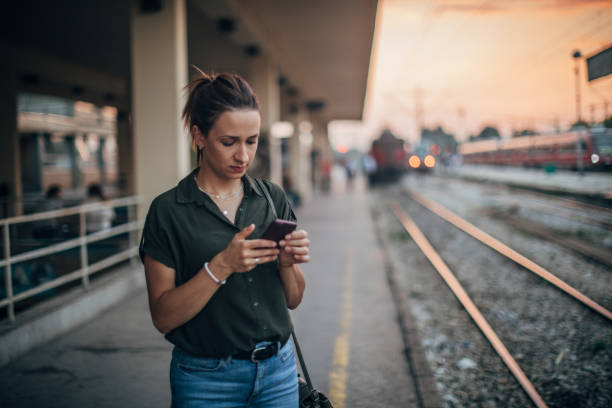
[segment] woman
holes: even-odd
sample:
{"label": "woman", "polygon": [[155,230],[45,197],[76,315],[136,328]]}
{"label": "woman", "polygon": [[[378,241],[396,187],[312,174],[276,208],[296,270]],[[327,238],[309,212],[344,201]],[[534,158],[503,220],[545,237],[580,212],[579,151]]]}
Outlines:
{"label": "woman", "polygon": [[[154,325],[174,345],[170,373],[172,407],[298,407],[298,395],[296,365],[290,338],[291,328],[287,308],[294,309],[300,304],[306,284],[299,263],[309,262],[309,241],[305,230],[296,230],[277,243],[259,238],[274,219],[274,211],[270,206],[261,185],[245,173],[255,157],[259,138],[260,116],[257,99],[245,80],[234,74],[207,75],[200,71],[200,77],[188,84],[189,96],[183,111],[183,118],[190,131],[193,146],[197,152],[199,166],[172,189],[158,196],[150,205],[139,250],[145,266],[150,309]],[[295,216],[282,190],[275,184],[264,182],[280,218],[295,220]]]}

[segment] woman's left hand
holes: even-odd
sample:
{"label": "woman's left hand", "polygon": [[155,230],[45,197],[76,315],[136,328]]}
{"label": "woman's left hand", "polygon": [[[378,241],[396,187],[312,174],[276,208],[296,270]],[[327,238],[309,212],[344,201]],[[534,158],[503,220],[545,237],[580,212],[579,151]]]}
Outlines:
{"label": "woman's left hand", "polygon": [[309,262],[310,259],[309,254],[309,246],[310,242],[308,238],[308,233],[304,230],[298,230],[286,235],[279,243],[281,250],[279,256],[279,263],[281,267],[288,267],[296,264]]}

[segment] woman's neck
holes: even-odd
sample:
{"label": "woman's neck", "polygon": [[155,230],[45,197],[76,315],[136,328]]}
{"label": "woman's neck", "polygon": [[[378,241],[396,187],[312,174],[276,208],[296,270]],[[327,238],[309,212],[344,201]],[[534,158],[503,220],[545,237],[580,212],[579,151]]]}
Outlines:
{"label": "woman's neck", "polygon": [[221,179],[215,176],[213,172],[203,166],[201,166],[196,177],[196,181],[199,187],[203,189],[208,193],[224,196],[233,194],[242,186],[242,179]]}

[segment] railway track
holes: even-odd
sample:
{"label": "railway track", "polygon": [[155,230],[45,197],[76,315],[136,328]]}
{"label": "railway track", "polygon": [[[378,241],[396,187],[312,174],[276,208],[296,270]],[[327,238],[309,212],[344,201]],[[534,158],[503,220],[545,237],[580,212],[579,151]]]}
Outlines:
{"label": "railway track", "polygon": [[[579,254],[588,259],[599,263],[608,267],[612,267],[612,254],[610,245],[612,226],[612,210],[602,207],[544,193],[523,191],[519,194],[508,194],[516,190],[500,187],[488,186],[486,200],[489,206],[479,210],[485,215],[503,221],[517,230],[549,242],[554,242]],[[474,197],[467,199],[457,192],[457,188],[449,190],[447,194],[452,194],[454,201],[460,202],[465,206],[477,208],[483,205],[483,201],[475,201]],[[480,185],[469,181],[462,187],[471,189]]]}
{"label": "railway track", "polygon": [[[391,201],[390,206],[395,216],[438,272],[481,331],[504,362],[535,406],[540,407],[546,407],[544,400],[537,391],[499,337],[446,264],[414,222],[397,201]],[[465,220],[433,201],[417,193],[410,193],[411,198],[425,208],[504,256],[510,259],[518,265],[543,279],[568,296],[594,311],[604,318],[608,323],[612,322],[612,312],[599,304],[534,262],[479,229]],[[564,357],[560,355],[557,359]]]}

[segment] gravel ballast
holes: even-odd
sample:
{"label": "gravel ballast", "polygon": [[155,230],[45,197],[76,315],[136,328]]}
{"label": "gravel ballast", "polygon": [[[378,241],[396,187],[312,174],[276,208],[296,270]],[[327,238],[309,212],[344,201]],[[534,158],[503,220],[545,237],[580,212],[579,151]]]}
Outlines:
{"label": "gravel ballast", "polygon": [[[495,218],[490,209],[506,205],[518,206],[515,212],[534,222],[554,222],[556,228],[565,228],[562,217],[539,218],[530,213],[537,210],[531,201],[515,197],[506,189],[432,177],[405,179],[402,185],[377,190],[372,204],[382,218],[381,223],[389,239],[394,269],[405,291],[442,399],[448,407],[521,407],[533,404],[434,269],[386,206],[387,198],[395,199],[413,219],[455,275],[526,374],[549,407],[612,407],[612,326],[610,322],[539,278],[446,222],[405,195],[402,188],[410,188],[441,204],[560,277],[608,309],[612,309],[612,275],[610,270],[555,244],[525,234]],[[576,221],[570,215],[566,223],[576,229]]]}

